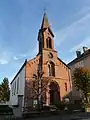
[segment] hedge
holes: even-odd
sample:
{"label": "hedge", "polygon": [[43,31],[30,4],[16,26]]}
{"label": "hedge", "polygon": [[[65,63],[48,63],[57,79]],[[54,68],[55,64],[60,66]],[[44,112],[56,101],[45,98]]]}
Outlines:
{"label": "hedge", "polygon": [[7,105],[0,105],[0,114],[5,113],[9,113],[13,114],[13,109],[11,108]]}

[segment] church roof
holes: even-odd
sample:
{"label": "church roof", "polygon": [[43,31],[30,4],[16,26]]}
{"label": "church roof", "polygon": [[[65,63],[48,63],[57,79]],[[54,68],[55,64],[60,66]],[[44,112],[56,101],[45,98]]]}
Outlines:
{"label": "church roof", "polygon": [[66,67],[70,69],[70,67],[58,57],[58,60],[63,63]]}
{"label": "church roof", "polygon": [[12,84],[15,79],[24,67],[26,65],[27,61],[27,58],[17,73],[14,77],[10,84]]}

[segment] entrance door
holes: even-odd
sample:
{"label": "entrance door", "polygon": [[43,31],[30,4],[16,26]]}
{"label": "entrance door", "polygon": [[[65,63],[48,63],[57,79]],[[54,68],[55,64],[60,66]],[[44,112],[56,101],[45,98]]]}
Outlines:
{"label": "entrance door", "polygon": [[58,84],[57,84],[53,82],[52,82],[49,87],[50,87],[50,104],[53,105],[58,104],[60,101],[60,95],[59,88]]}

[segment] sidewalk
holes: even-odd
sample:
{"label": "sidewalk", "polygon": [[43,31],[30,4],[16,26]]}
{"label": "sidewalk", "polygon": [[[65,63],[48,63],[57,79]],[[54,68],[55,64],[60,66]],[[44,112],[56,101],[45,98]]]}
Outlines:
{"label": "sidewalk", "polygon": [[71,115],[70,116],[68,119],[69,120],[90,120],[90,113],[80,112],[76,113],[75,113]]}

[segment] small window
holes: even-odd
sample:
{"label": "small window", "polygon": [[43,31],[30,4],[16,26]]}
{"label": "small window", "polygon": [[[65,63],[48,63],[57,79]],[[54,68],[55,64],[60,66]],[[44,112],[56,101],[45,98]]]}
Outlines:
{"label": "small window", "polygon": [[49,72],[48,70],[49,73],[49,76],[51,76],[50,65],[48,65]]}
{"label": "small window", "polygon": [[65,83],[65,91],[67,91],[67,83]]}
{"label": "small window", "polygon": [[14,87],[14,96],[16,92],[16,82],[15,80]]}
{"label": "small window", "polygon": [[13,95],[14,87],[13,83],[11,87],[12,87],[12,97]]}
{"label": "small window", "polygon": [[19,77],[17,80],[17,93],[18,95],[19,87]]}

